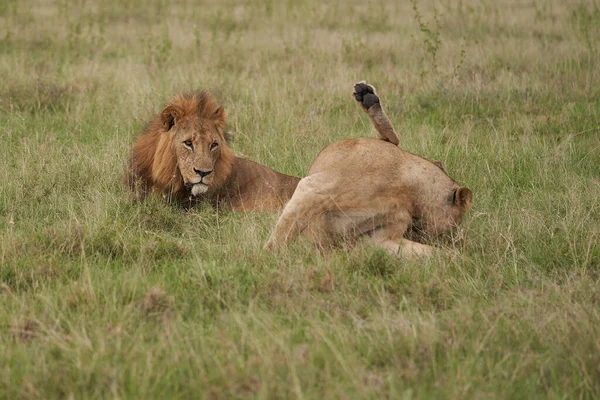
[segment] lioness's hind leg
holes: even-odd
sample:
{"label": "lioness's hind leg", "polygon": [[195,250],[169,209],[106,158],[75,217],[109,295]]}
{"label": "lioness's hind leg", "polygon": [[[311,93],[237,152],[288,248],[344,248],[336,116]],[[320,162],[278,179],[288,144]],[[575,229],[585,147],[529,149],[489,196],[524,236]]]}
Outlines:
{"label": "lioness's hind leg", "polygon": [[378,134],[378,138],[392,143],[398,146],[399,142],[399,139],[388,117],[385,113],[380,103],[380,100],[373,86],[368,84],[364,81],[354,84],[354,91],[353,96],[367,114],[372,122]]}
{"label": "lioness's hind leg", "polygon": [[292,241],[314,221],[327,210],[327,196],[323,194],[322,181],[318,174],[303,178],[299,183],[292,197],[286,205],[276,225],[271,234],[269,239],[265,245],[265,249],[272,249],[278,247],[283,247]]}
{"label": "lioness's hind leg", "polygon": [[379,104],[379,98],[377,95],[373,86],[366,83],[366,81],[360,81],[354,85],[354,92],[353,94],[356,100],[362,107],[366,112],[375,104]]}

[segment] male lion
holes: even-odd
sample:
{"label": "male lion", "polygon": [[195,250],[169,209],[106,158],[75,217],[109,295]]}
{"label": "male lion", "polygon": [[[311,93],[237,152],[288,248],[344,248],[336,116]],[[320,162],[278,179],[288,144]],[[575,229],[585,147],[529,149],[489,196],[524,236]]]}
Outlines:
{"label": "male lion", "polygon": [[300,181],[292,197],[285,207],[266,245],[267,249],[287,244],[302,232],[306,232],[310,238],[318,243],[327,242],[336,237],[351,238],[365,237],[372,241],[375,245],[400,256],[432,254],[434,247],[408,240],[405,236],[408,229],[417,230],[426,235],[437,235],[449,231],[460,223],[462,216],[472,205],[472,192],[467,188],[460,186],[445,173],[440,165],[398,148],[399,139],[382,107],[374,88],[361,81],[355,87],[354,97],[369,116],[378,133],[378,139],[366,138],[344,140],[331,144],[321,151],[311,165],[308,175]]}
{"label": "male lion", "polygon": [[189,204],[198,201],[206,201],[217,207],[225,207],[240,211],[262,210],[272,211],[281,209],[292,195],[300,179],[279,173],[267,167],[236,156],[228,145],[225,132],[226,114],[224,108],[218,106],[213,96],[205,90],[195,94],[179,94],[169,102],[160,114],[156,115],[134,143],[129,162],[128,184],[135,191],[138,198],[142,198],[152,191],[160,193],[178,201]]}

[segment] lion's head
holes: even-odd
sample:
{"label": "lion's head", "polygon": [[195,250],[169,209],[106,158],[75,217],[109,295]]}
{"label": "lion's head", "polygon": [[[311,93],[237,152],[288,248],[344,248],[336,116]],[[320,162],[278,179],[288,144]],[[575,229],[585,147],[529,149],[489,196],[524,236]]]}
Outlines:
{"label": "lion's head", "polygon": [[141,134],[134,144],[130,161],[130,185],[136,185],[138,181],[144,194],[149,190],[156,190],[164,193],[175,194],[181,197],[196,196],[217,189],[225,182],[231,171],[234,155],[227,142],[225,132],[226,114],[224,108],[218,106],[213,96],[204,91],[191,95],[181,94],[174,97]]}

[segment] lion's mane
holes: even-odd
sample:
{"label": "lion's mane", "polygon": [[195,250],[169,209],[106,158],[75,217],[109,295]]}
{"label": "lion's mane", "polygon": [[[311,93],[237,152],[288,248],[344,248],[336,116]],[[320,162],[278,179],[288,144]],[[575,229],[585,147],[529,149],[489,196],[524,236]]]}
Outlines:
{"label": "lion's mane", "polygon": [[235,156],[233,152],[227,145],[228,136],[224,131],[226,120],[225,110],[219,107],[214,97],[206,91],[202,91],[192,94],[178,94],[168,102],[162,112],[157,114],[140,134],[133,147],[128,166],[127,181],[138,197],[145,197],[150,190],[181,198],[189,197],[184,185],[183,179],[178,166],[176,154],[173,145],[174,133],[169,130],[173,123],[173,119],[182,119],[195,114],[201,119],[211,120],[217,127],[224,140],[220,157],[215,165],[213,187],[217,188],[225,183],[231,172]]}

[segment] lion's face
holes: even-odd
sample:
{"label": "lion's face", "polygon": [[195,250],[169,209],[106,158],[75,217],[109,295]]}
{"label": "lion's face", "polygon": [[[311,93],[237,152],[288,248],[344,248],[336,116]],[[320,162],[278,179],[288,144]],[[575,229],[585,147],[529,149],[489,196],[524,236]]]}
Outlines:
{"label": "lion's face", "polygon": [[222,146],[226,146],[223,136],[212,121],[202,121],[197,118],[181,121],[172,128],[175,132],[173,140],[173,144],[176,155],[178,166],[184,182],[185,187],[190,191],[192,195],[197,196],[206,192],[212,187],[215,177],[215,166],[221,155]]}
{"label": "lion's face", "polygon": [[[225,112],[222,107],[218,107],[212,98],[202,94],[186,98],[176,98],[161,112],[161,119],[166,131],[166,138],[170,141],[169,152],[171,152],[182,180],[181,184],[182,188],[194,196],[200,195],[218,187],[224,182],[230,172],[233,155],[227,144],[224,132],[225,118]],[[161,146],[157,146],[157,152],[160,153]],[[161,158],[155,155],[155,161]]]}

